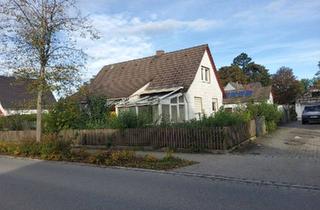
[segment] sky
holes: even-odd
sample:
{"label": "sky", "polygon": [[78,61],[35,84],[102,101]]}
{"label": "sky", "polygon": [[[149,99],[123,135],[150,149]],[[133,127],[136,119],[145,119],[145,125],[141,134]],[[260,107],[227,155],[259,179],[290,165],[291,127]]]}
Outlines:
{"label": "sky", "polygon": [[86,80],[97,74],[104,65],[126,60],[153,55],[158,50],[172,51],[203,44],[209,44],[217,68],[231,64],[233,58],[243,52],[247,53],[256,63],[264,65],[271,73],[275,73],[281,66],[291,67],[298,78],[312,78],[319,69],[317,65],[320,60],[320,0],[184,0],[80,0],[78,4],[80,9],[84,15],[89,15],[92,25],[97,29],[100,36],[100,40],[88,40],[80,39],[79,44],[89,56],[86,73],[83,75]]}

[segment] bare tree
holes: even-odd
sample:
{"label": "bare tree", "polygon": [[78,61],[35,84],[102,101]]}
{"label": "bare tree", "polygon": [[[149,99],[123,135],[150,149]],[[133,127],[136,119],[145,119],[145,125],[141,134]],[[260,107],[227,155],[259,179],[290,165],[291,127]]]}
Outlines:
{"label": "bare tree", "polygon": [[37,141],[41,140],[42,99],[44,91],[55,91],[59,93],[63,93],[69,92],[71,87],[79,83],[81,70],[84,66],[86,59],[86,55],[82,50],[77,48],[76,43],[77,38],[89,36],[91,38],[97,38],[96,34],[88,21],[87,17],[83,17],[76,5],[76,0],[3,0],[0,4],[0,55],[8,70],[12,72],[17,76],[23,78],[31,78],[35,79],[34,89],[37,91],[37,133],[36,137]]}

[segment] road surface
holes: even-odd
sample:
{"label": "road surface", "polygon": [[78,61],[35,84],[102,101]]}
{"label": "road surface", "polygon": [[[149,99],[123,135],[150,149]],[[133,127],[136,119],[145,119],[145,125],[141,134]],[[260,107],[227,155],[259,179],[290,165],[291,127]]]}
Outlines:
{"label": "road surface", "polygon": [[216,179],[201,178],[197,177],[149,172],[119,169],[103,168],[53,162],[13,159],[0,156],[0,210],[51,210],[55,209],[59,210],[106,209],[116,210],[121,209],[139,210],[168,209],[195,210],[199,209],[203,210],[242,209],[285,209],[296,210],[306,209],[311,210],[320,208],[320,190],[311,190],[253,184],[234,181],[223,181]]}

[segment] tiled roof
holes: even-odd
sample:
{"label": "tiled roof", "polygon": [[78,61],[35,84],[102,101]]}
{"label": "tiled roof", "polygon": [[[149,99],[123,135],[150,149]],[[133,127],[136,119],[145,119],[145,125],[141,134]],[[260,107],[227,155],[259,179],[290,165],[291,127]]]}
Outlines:
{"label": "tiled roof", "polygon": [[[12,77],[0,76],[0,102],[3,108],[6,109],[36,109],[37,92],[30,92],[29,84],[33,82],[33,80],[18,80],[14,77]],[[51,92],[46,92],[43,97],[43,104],[44,106],[56,102],[55,98]]]}
{"label": "tiled roof", "polygon": [[89,92],[96,94],[103,95],[109,98],[117,98],[128,97],[146,84],[149,83],[147,90],[152,90],[178,87],[182,87],[186,92],[193,81],[203,56],[206,50],[210,51],[207,44],[194,47],[190,48],[148,57],[112,64],[104,66],[89,86]]}

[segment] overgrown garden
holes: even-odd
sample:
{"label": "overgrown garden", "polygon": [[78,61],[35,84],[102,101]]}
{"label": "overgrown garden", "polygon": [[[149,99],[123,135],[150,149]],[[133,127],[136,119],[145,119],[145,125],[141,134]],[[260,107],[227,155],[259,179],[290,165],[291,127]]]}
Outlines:
{"label": "overgrown garden", "polygon": [[[239,107],[233,112],[224,111],[223,107],[213,116],[204,116],[199,120],[194,120],[177,123],[173,123],[166,121],[151,123],[152,121],[145,115],[143,113],[138,115],[134,112],[128,111],[121,112],[117,115],[108,109],[106,99],[102,97],[97,97],[95,96],[88,98],[86,105],[81,105],[78,101],[71,99],[62,99],[53,106],[48,113],[44,115],[43,123],[45,132],[48,133],[57,133],[62,130],[67,129],[95,129],[106,128],[119,129],[134,128],[157,127],[183,127],[187,128],[208,127],[220,127],[237,125],[248,122],[250,120],[264,116],[266,121],[267,130],[271,131],[275,130],[281,118],[282,114],[278,110],[276,105],[264,103],[250,103],[245,107]],[[35,116],[16,115],[7,117],[0,118],[0,130],[12,130],[35,129]]]}

